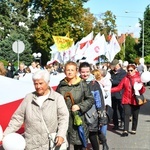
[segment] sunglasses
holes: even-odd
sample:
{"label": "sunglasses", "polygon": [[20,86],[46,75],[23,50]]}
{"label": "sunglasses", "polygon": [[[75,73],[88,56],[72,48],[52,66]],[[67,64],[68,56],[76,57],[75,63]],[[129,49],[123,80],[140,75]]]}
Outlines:
{"label": "sunglasses", "polygon": [[128,70],[128,72],[133,72],[133,70]]}

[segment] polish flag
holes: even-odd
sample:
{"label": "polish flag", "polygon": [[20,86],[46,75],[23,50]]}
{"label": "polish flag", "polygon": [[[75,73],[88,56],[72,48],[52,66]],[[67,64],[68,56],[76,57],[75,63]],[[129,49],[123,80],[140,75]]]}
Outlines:
{"label": "polish flag", "polygon": [[[33,84],[32,77],[31,75],[31,79],[18,80],[9,78],[8,77],[0,76],[1,89],[0,92],[0,124],[2,128],[3,132],[4,131],[8,124],[11,118],[11,117],[22,101],[23,99],[26,95],[27,94],[32,92],[35,91],[34,85]],[[62,80],[65,76],[65,74],[63,73],[61,73],[57,75],[51,75],[50,78],[50,87],[51,87],[55,90],[61,79]],[[18,132],[19,133],[23,133],[24,131],[23,125]],[[22,78],[24,78],[23,76]]]}

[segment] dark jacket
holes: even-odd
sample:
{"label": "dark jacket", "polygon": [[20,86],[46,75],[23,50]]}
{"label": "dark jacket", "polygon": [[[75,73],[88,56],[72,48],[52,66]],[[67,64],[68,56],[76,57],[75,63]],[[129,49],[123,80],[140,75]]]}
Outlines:
{"label": "dark jacket", "polygon": [[[118,85],[121,81],[126,75],[126,71],[124,69],[120,68],[121,69],[118,69],[116,73],[112,70],[110,71],[112,84],[112,88],[113,87],[119,86]],[[122,96],[123,90],[121,90],[118,92],[112,93],[112,99],[122,99]]]}
{"label": "dark jacket", "polygon": [[[78,78],[78,81],[73,85],[68,85],[67,81],[65,79],[61,80],[56,90],[56,91],[60,93],[64,96],[66,92],[71,92],[72,96],[73,94],[74,103],[78,105],[80,107],[80,111],[79,112],[81,116],[81,118],[83,122],[83,126],[86,138],[88,141],[89,130],[88,132],[88,127],[85,120],[85,116],[84,113],[88,111],[92,106],[94,104],[94,100],[91,92],[88,85],[87,86],[86,82],[82,81],[81,78]],[[75,124],[74,126],[74,118],[72,114],[71,107],[72,105],[71,100],[68,96],[66,102],[70,115],[69,122],[68,134],[70,135],[70,143],[74,145],[82,145],[81,141],[78,134],[78,128]],[[83,86],[83,92],[80,83],[81,81]]]}
{"label": "dark jacket", "polygon": [[[105,108],[104,100],[101,88],[98,82],[96,81],[93,82],[92,80],[88,85],[89,85],[91,92],[93,95],[95,104],[97,111],[102,110],[106,109]],[[98,118],[96,119],[94,123],[89,125],[89,130],[93,132],[94,132],[98,131],[99,127],[98,122]]]}
{"label": "dark jacket", "polygon": [[20,74],[25,75],[26,72],[24,68],[23,70],[18,69],[14,74],[14,76],[16,76]]}
{"label": "dark jacket", "polygon": [[15,69],[13,65],[11,66],[7,66],[7,75],[6,76],[10,78],[13,78],[14,77],[14,73]]}
{"label": "dark jacket", "polygon": [[[124,89],[124,91],[122,99],[122,104],[126,104],[137,105],[134,94],[134,90],[133,87],[135,82],[141,83],[140,75],[138,71],[136,74],[132,76],[130,75],[128,75],[122,79],[122,80],[118,86],[111,89],[111,92],[116,92],[121,90]],[[143,94],[144,93],[146,89],[145,90],[144,84],[142,88],[139,92],[141,93],[139,94]],[[130,77],[130,81],[129,79]],[[132,87],[131,85],[132,83]]]}

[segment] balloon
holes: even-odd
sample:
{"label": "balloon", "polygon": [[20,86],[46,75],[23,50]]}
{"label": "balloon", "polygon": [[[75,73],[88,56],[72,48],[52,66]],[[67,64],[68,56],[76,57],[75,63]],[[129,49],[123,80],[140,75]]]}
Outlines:
{"label": "balloon", "polygon": [[2,141],[3,135],[3,130],[0,124],[0,141]]}
{"label": "balloon", "polygon": [[127,67],[129,63],[127,62],[129,61],[124,61],[123,66]]}
{"label": "balloon", "polygon": [[150,81],[150,72],[148,71],[146,71],[142,73],[141,76],[141,81],[144,83],[146,83]]}
{"label": "balloon", "polygon": [[145,62],[144,58],[140,58],[139,60],[140,64],[144,64],[144,60]]}
{"label": "balloon", "polygon": [[134,90],[137,91],[138,91],[142,88],[143,84],[141,83],[135,82],[133,88],[134,86]]}
{"label": "balloon", "polygon": [[7,135],[3,138],[2,144],[4,149],[7,150],[24,150],[25,148],[26,143],[24,137],[21,135],[17,133],[11,133]]}

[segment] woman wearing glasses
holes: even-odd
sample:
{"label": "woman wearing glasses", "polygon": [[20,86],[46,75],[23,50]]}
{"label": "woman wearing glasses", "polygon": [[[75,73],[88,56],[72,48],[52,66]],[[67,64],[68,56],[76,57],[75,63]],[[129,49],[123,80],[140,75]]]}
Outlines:
{"label": "woman wearing glasses", "polygon": [[[141,81],[140,75],[136,68],[137,67],[133,64],[129,64],[127,67],[127,75],[123,78],[118,86],[112,88],[111,90],[112,94],[113,92],[117,92],[123,89],[124,91],[122,99],[122,101],[124,112],[124,130],[121,136],[126,137],[124,136],[128,136],[129,130],[129,120],[131,114],[132,116],[132,123],[131,134],[136,134],[136,131],[138,122],[138,118],[140,107],[136,102],[134,94],[136,92],[140,92],[138,93],[143,94],[145,91],[146,90],[142,82]],[[134,89],[134,84],[138,85],[139,88]]]}

